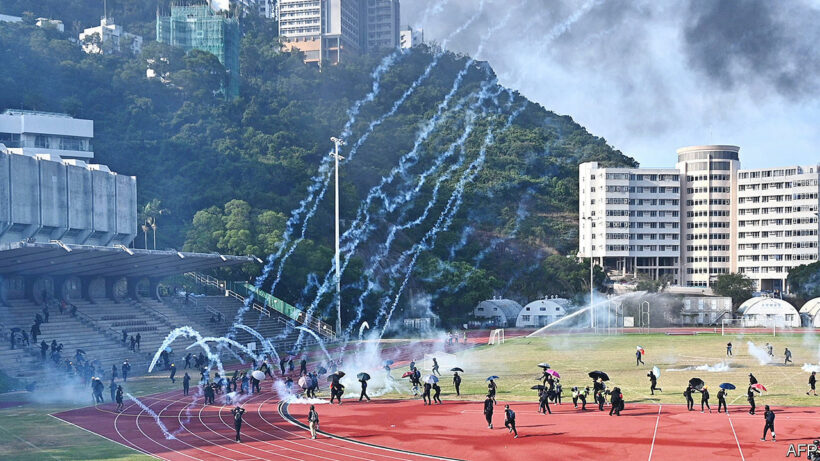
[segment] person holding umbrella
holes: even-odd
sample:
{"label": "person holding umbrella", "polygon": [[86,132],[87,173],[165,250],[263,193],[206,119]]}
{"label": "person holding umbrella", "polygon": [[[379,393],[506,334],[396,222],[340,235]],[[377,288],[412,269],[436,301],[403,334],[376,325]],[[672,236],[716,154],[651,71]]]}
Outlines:
{"label": "person holding umbrella", "polygon": [[494,403],[494,404],[498,404],[497,403],[495,398],[497,390],[497,386],[494,380],[498,378],[497,376],[493,376],[488,378],[488,394]]}
{"label": "person holding umbrella", "polygon": [[700,390],[701,394],[701,406],[702,408],[701,413],[704,413],[704,406],[709,409],[709,410],[711,414],[711,408],[709,404],[709,400],[710,396],[708,389],[709,388],[705,386]]}
{"label": "person holding umbrella", "polygon": [[776,441],[775,428],[774,424],[775,416],[774,412],[771,410],[769,405],[765,405],[765,409],[764,416],[765,422],[763,436],[762,441],[766,441],[766,436],[768,431],[771,430],[772,436],[772,441],[774,442]]}
{"label": "person holding umbrella", "polygon": [[453,381],[454,385],[457,396],[460,396],[460,387],[462,379],[460,375],[459,376],[458,371],[454,371]]}
{"label": "person holding umbrella", "polygon": [[488,394],[484,402],[484,406],[483,410],[489,429],[493,429],[492,421],[493,413],[494,407],[493,409],[494,401],[492,396]]}
{"label": "person holding umbrella", "polygon": [[646,375],[649,377],[650,383],[650,387],[651,395],[654,395],[654,390],[662,391],[662,389],[657,387],[657,381],[658,377],[655,373],[655,368],[654,368]]}
{"label": "person holding umbrella", "polygon": [[234,417],[234,424],[236,432],[236,436],[235,440],[237,443],[241,443],[240,434],[242,422],[242,417],[245,411],[246,410],[238,405],[230,411]]}
{"label": "person holding umbrella", "polygon": [[422,396],[424,401],[424,405],[432,405],[432,402],[430,396],[431,391],[431,387],[432,387],[430,382],[426,380],[424,384],[423,385],[423,391]]}
{"label": "person holding umbrella", "polygon": [[365,397],[369,403],[370,399],[371,400],[366,391],[367,389],[367,381],[371,377],[366,373],[359,373],[358,379],[361,384],[361,392],[359,401],[361,402]]}
{"label": "person holding umbrella", "polygon": [[722,412],[721,411],[721,406],[723,407],[724,411],[728,413],[728,410],[725,398],[727,391],[735,388],[735,386],[729,383],[722,383],[718,392],[717,396],[719,404],[718,409],[718,413]]}
{"label": "person holding umbrella", "polygon": [[515,434],[514,438],[518,438],[518,435],[515,423],[515,414],[513,410],[512,411],[507,403],[505,406],[505,427],[509,429],[509,432]]}
{"label": "person holding umbrella", "polygon": [[316,434],[319,424],[319,418],[314,405],[311,405],[308,416],[309,427],[311,435],[311,439],[316,439]]}
{"label": "person holding umbrella", "polygon": [[645,364],[642,360],[642,356],[644,351],[639,345],[636,352],[636,366],[643,365]]}

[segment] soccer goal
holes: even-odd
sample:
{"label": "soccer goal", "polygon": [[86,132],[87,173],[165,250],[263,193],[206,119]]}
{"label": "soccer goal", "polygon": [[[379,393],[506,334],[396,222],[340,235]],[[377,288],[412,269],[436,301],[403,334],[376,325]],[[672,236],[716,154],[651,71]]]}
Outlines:
{"label": "soccer goal", "polygon": [[505,341],[504,333],[504,329],[503,328],[499,329],[495,329],[491,331],[489,336],[488,345],[494,345],[503,344]]}
{"label": "soccer goal", "polygon": [[768,326],[760,326],[755,324],[744,318],[738,319],[721,319],[721,336],[744,334],[753,334],[766,335],[770,333],[772,336],[776,336],[776,324],[774,323]]}

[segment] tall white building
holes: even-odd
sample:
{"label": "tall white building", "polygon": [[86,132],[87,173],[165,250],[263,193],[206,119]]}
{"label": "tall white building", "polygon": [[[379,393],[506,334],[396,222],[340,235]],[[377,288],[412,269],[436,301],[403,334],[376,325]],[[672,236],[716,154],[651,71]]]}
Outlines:
{"label": "tall white building", "polygon": [[123,46],[131,47],[129,51],[135,54],[140,52],[143,40],[141,36],[126,32],[122,27],[109,22],[109,18],[101,18],[100,26],[85,29],[78,37],[84,51],[90,54],[94,53],[101,54],[107,52],[111,52],[118,53],[123,51]]}
{"label": "tall white building", "polygon": [[592,258],[614,276],[643,275],[657,279],[663,276],[676,286],[709,287],[718,275],[733,272],[744,273],[754,280],[759,290],[786,290],[785,281],[790,268],[818,260],[818,197],[820,177],[817,165],[741,171],[738,146],[713,145],[678,148],[678,161],[675,169],[602,168],[595,162],[583,163],[579,169],[579,256]]}
{"label": "tall white building", "polygon": [[362,4],[362,10],[364,39],[363,41],[365,51],[370,52],[382,49],[393,49],[399,47],[400,43],[400,2],[397,0],[361,0]]}
{"label": "tall white building", "polygon": [[406,26],[405,28],[400,31],[400,42],[399,46],[402,48],[407,49],[420,45],[424,42],[423,33],[423,29],[414,29],[410,26]]}
{"label": "tall white building", "polygon": [[38,154],[53,155],[63,158],[81,159],[85,160],[93,158],[94,154],[91,142],[93,135],[93,120],[76,119],[66,114],[43,112],[15,109],[8,109],[0,115],[0,144],[4,144],[9,152],[33,156]]}

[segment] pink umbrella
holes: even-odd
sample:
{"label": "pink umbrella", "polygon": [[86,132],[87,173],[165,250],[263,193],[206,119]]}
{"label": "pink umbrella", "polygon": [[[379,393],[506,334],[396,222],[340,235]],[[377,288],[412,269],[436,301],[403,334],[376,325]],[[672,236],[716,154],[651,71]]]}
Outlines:
{"label": "pink umbrella", "polygon": [[757,383],[751,386],[751,387],[756,390],[761,391],[767,391],[767,389],[761,384]]}
{"label": "pink umbrella", "polygon": [[545,372],[555,377],[556,378],[560,378],[560,376],[558,372],[554,370],[550,369]]}

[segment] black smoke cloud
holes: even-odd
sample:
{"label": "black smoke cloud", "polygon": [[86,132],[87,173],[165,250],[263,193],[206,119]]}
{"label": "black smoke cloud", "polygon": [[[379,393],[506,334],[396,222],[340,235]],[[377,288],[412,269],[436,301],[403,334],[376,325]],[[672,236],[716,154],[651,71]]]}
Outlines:
{"label": "black smoke cloud", "polygon": [[731,89],[749,84],[760,84],[790,98],[816,93],[820,87],[817,82],[820,75],[820,11],[799,2],[785,2],[760,0],[734,1],[694,0],[689,3],[688,20],[684,27],[684,40],[689,63],[697,70],[724,89]]}

